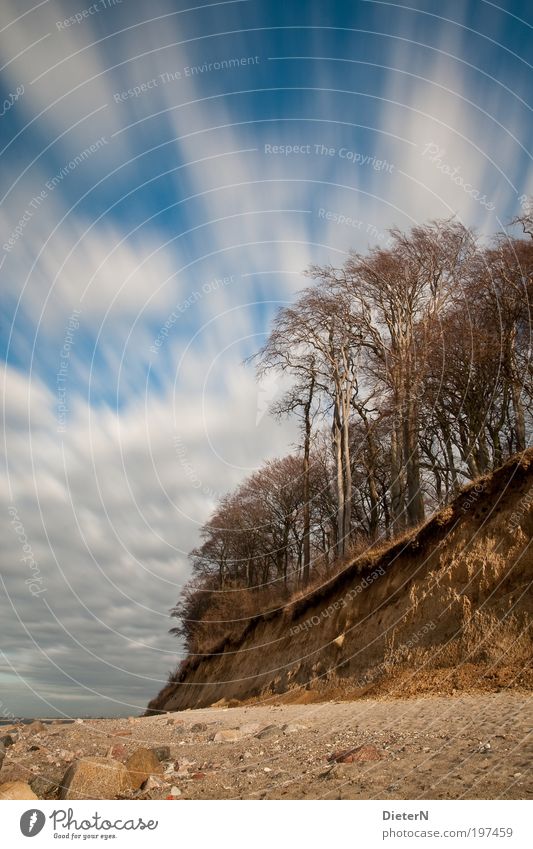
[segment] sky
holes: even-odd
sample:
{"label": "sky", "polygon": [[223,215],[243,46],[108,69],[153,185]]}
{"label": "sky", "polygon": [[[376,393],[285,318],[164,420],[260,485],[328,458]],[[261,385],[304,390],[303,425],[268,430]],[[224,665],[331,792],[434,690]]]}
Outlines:
{"label": "sky", "polygon": [[2,0],[0,19],[0,354],[2,425],[0,477],[0,717],[133,714],[143,710],[181,658],[169,613],[191,571],[187,554],[199,541],[199,530],[220,497],[268,458],[287,454],[299,439],[291,423],[274,421],[267,409],[282,387],[275,381],[259,385],[246,359],[264,343],[274,313],[307,284],[301,272],[312,263],[342,264],[348,250],[387,244],[387,230],[454,215],[486,237],[505,228],[533,190],[531,101],[533,8],[527,0],[465,0],[450,4],[429,0],[398,3],[373,0],[228,0],[222,2],[111,0]]}

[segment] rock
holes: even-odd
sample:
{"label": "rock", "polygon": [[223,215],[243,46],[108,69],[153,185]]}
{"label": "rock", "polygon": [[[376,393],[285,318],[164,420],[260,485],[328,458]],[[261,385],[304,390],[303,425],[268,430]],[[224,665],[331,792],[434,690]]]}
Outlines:
{"label": "rock", "polygon": [[58,783],[59,782],[45,776],[38,775],[31,780],[30,785],[34,793],[40,798],[44,798],[53,796],[57,793],[58,787]]}
{"label": "rock", "polygon": [[76,724],[83,724],[84,722],[85,721],[81,718],[76,718],[75,721]]}
{"label": "rock", "polygon": [[342,634],[337,637],[337,638],[333,640],[333,642],[337,647],[342,648],[343,644],[345,640],[345,636],[346,635]]}
{"label": "rock", "polygon": [[3,744],[1,742],[0,745],[0,769],[1,769],[5,756],[5,748]]}
{"label": "rock", "polygon": [[123,744],[119,743],[109,747],[106,753],[106,757],[115,759],[123,761],[127,756],[127,749]]}
{"label": "rock", "polygon": [[184,724],[183,720],[174,717],[170,717],[172,718],[167,719],[167,725],[176,726],[183,726]]}
{"label": "rock", "polygon": [[335,752],[327,758],[331,762],[349,764],[361,762],[365,762],[381,760],[384,756],[383,752],[378,749],[374,744],[366,744],[355,748]]}
{"label": "rock", "polygon": [[175,761],[175,769],[180,777],[188,776],[189,772],[189,768],[193,766],[195,762],[184,758],[179,763]]}
{"label": "rock", "polygon": [[126,767],[129,773],[131,785],[134,789],[138,789],[152,776],[162,774],[163,770],[161,764],[153,750],[145,748],[139,748],[130,756],[126,762]]}
{"label": "rock", "polygon": [[38,798],[29,785],[22,781],[10,781],[0,785],[0,800],[35,800]]}
{"label": "rock", "polygon": [[241,706],[241,702],[237,699],[233,698],[227,702],[227,707],[231,708],[235,708]]}
{"label": "rock", "polygon": [[40,721],[37,720],[32,722],[25,726],[26,736],[32,736],[38,734],[45,733],[47,730],[46,725]]}
{"label": "rock", "polygon": [[335,763],[332,768],[329,769],[325,775],[328,779],[337,779],[345,781],[350,779],[354,779],[361,774],[354,763]]}
{"label": "rock", "polygon": [[289,734],[296,733],[308,730],[308,727],[304,725],[296,723],[290,723],[283,726],[282,729],[285,734]]}
{"label": "rock", "polygon": [[278,726],[274,725],[269,725],[264,728],[254,736],[258,739],[263,740],[273,739],[280,736],[281,730]]}
{"label": "rock", "polygon": [[151,774],[142,784],[142,790],[145,791],[160,789],[164,786],[161,780]]}
{"label": "rock", "polygon": [[222,729],[216,732],[213,738],[214,742],[236,742],[241,740],[244,735],[240,729]]}
{"label": "rock", "polygon": [[170,796],[173,797],[177,797],[181,795],[181,791],[177,786],[173,785],[170,790]]}
{"label": "rock", "polygon": [[192,774],[192,779],[197,780],[202,780],[206,778],[206,773],[202,772],[197,772]]}
{"label": "rock", "polygon": [[212,709],[213,708],[224,708],[228,706],[228,701],[224,698],[222,698],[217,701],[216,702],[211,704]]}
{"label": "rock", "polygon": [[252,736],[256,734],[261,729],[261,725],[258,723],[248,723],[240,727],[240,730],[244,736]]}
{"label": "rock", "polygon": [[154,754],[155,754],[157,759],[161,762],[170,760],[171,755],[169,746],[161,746],[153,749]]}
{"label": "rock", "polygon": [[120,794],[131,788],[130,775],[125,765],[115,760],[99,757],[85,757],[71,764],[62,779],[59,796],[61,800],[80,799],[113,799]]}
{"label": "rock", "polygon": [[199,733],[207,731],[208,727],[206,723],[201,722],[199,723],[195,723],[190,729],[192,733]]}
{"label": "rock", "polygon": [[4,747],[5,748],[7,748],[13,745],[15,741],[12,736],[8,734],[1,737],[0,738],[0,745]]}

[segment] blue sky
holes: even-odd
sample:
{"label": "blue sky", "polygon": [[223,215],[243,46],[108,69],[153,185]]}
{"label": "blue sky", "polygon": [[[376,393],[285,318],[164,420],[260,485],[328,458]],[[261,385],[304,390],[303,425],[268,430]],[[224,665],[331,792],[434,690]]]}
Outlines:
{"label": "blue sky", "polygon": [[188,575],[187,555],[217,498],[267,457],[285,453],[297,437],[289,424],[273,422],[265,412],[280,386],[259,386],[241,361],[263,343],[273,312],[305,284],[301,272],[311,262],[341,263],[347,250],[387,242],[387,229],[454,214],[486,235],[502,229],[520,209],[520,196],[533,193],[531,100],[532,12],[528,2],[472,0],[443,6],[438,2],[247,0],[199,4],[175,2],[69,2],[4,0],[0,14],[1,138],[0,348],[3,394],[2,535],[0,707],[4,713],[131,713],[142,709],[176,663],[178,646],[168,634],[168,612]]}

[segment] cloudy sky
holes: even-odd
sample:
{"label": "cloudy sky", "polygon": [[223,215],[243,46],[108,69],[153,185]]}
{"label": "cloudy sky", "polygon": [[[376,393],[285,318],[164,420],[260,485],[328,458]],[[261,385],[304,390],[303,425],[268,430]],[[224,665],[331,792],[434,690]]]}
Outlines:
{"label": "cloudy sky", "polygon": [[189,573],[187,554],[217,499],[265,459],[287,452],[296,434],[264,413],[279,387],[256,385],[252,371],[241,362],[263,343],[273,312],[303,286],[302,270],[311,262],[342,262],[346,250],[387,241],[386,229],[453,214],[487,234],[501,229],[520,209],[520,196],[533,192],[531,99],[532,9],[528,0],[469,0],[444,6],[440,0],[412,0],[404,4],[374,0],[233,0],[199,3],[194,0],[40,0],[3,0],[0,15],[1,118],[0,370],[2,375],[3,429],[0,493],[0,716],[138,713],[162,685],[180,657],[168,613]]}

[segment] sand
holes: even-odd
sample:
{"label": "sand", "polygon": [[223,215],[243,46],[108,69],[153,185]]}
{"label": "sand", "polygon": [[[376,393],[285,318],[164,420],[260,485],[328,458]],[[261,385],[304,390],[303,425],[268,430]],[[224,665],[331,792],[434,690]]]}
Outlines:
{"label": "sand", "polygon": [[[39,796],[56,799],[57,790],[45,780],[59,782],[69,763],[83,755],[108,755],[124,761],[138,746],[170,746],[170,759],[164,760],[165,776],[153,789],[126,794],[122,798],[168,799],[172,786],[182,799],[524,799],[533,797],[532,754],[533,703],[529,692],[507,692],[389,700],[366,700],[305,705],[272,705],[201,709],[150,717],[84,721],[68,725],[49,725],[43,733],[31,734],[21,726],[16,744],[9,747],[0,777],[3,782],[17,778],[32,782],[40,775]],[[339,765],[327,760],[332,753],[368,744],[380,759]],[[215,736],[235,739],[215,741]]]}

